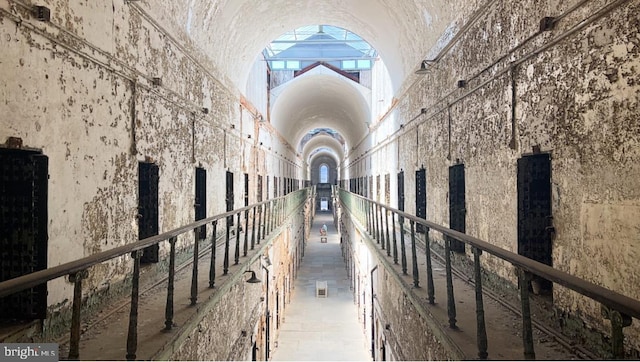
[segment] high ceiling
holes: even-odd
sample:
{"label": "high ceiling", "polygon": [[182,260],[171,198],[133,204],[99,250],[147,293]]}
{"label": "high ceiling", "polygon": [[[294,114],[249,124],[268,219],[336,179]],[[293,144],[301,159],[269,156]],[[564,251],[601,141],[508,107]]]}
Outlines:
{"label": "high ceiling", "polygon": [[[183,20],[190,38],[199,44],[216,65],[221,76],[232,84],[241,92],[245,92],[248,77],[254,63],[271,41],[292,30],[304,26],[324,24],[340,27],[355,33],[370,44],[384,62],[389,72],[393,91],[397,92],[414,79],[414,72],[427,54],[451,23],[456,13],[454,8],[463,3],[455,1],[412,0],[272,0],[259,2],[250,0],[189,0],[189,3],[174,3],[174,16]],[[327,77],[297,85],[296,91],[289,94],[287,104],[280,106],[287,118],[271,119],[280,124],[278,130],[287,130],[283,136],[293,145],[297,145],[307,131],[320,127],[328,127],[339,131],[351,147],[358,142],[366,132],[367,110],[362,110],[362,102],[357,93],[349,92],[348,88],[331,78]]]}

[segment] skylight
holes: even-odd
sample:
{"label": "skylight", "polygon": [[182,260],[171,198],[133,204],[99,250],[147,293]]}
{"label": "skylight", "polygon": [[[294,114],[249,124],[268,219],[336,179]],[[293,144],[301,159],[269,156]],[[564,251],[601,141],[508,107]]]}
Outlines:
{"label": "skylight", "polygon": [[265,59],[270,62],[271,70],[298,70],[317,62],[325,62],[344,70],[355,70],[370,69],[377,56],[376,51],[365,41],[357,35],[345,29],[327,25],[313,25],[303,27],[287,32],[270,43],[264,50]]}

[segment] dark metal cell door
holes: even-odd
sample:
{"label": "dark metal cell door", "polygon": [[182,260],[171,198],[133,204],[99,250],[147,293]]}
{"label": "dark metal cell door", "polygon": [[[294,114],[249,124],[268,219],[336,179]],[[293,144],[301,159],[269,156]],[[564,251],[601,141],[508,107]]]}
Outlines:
{"label": "dark metal cell door", "polygon": [[[159,169],[156,164],[144,162],[139,162],[139,182],[138,195],[139,199],[138,208],[139,236],[139,240],[157,235],[159,230],[159,221],[158,210],[159,206],[158,197]],[[143,254],[140,260],[143,263],[156,263],[159,259],[159,246],[155,244],[144,249]]]}
{"label": "dark metal cell door", "polygon": [[[48,236],[47,226],[48,222],[47,204],[48,192],[48,158],[40,153],[22,150],[0,149],[0,250],[1,256],[0,281],[4,281],[47,268]],[[47,300],[47,287],[46,283],[0,299],[0,319],[32,320],[46,318]]]}
{"label": "dark metal cell door", "polygon": [[[551,162],[549,154],[536,154],[520,158],[517,163],[517,187],[518,209],[518,253],[526,257],[548,265],[552,265],[552,229],[551,188]],[[541,290],[551,290],[552,283],[543,279],[539,279]]]}
{"label": "dark metal cell door", "polygon": [[402,211],[406,210],[405,209],[405,202],[404,181],[404,171],[400,171],[397,175],[398,184],[397,182],[398,190],[398,209]]}
{"label": "dark metal cell door", "polygon": [[[197,167],[195,175],[195,221],[201,220],[206,218],[207,201],[206,194],[206,169]],[[199,228],[198,233],[198,237],[201,241],[206,238],[206,226],[204,225]]]}
{"label": "dark metal cell door", "polygon": [[248,206],[249,204],[249,176],[246,172],[244,175],[244,206]]}
{"label": "dark metal cell door", "polygon": [[258,175],[257,178],[257,202],[262,202],[263,200],[263,177],[260,175]]}
{"label": "dark metal cell door", "polygon": [[[466,218],[465,185],[465,173],[464,164],[460,164],[449,167],[449,206],[450,228],[457,231],[464,233],[466,232]],[[465,252],[465,244],[459,241],[450,239],[450,247],[453,252]]]}
{"label": "dark metal cell door", "polygon": [[275,177],[274,175],[274,183],[273,187],[274,193],[274,198],[278,197],[279,196],[278,189],[278,177]]}
{"label": "dark metal cell door", "polygon": [[[426,219],[427,214],[426,209],[427,205],[426,204],[426,171],[424,166],[416,171],[416,215],[417,217]],[[416,224],[416,231],[421,233],[425,232],[423,224]]]}
{"label": "dark metal cell door", "polygon": [[[229,171],[226,171],[226,199],[225,197],[226,205],[226,211],[232,211],[234,208],[234,186],[233,188],[234,183],[233,179],[234,177],[233,173]],[[233,216],[227,217],[228,225],[233,226],[234,222]]]}

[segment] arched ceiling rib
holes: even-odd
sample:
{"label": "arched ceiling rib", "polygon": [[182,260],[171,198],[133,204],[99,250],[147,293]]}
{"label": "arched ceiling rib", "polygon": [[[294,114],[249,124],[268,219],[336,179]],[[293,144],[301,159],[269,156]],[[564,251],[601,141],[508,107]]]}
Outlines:
{"label": "arched ceiling rib", "polygon": [[316,128],[330,128],[335,130],[343,136],[349,148],[355,145],[367,133],[367,123],[370,118],[369,107],[362,95],[350,84],[351,80],[324,74],[319,74],[298,78],[290,82],[277,99],[272,109],[271,118],[273,126],[292,144],[298,144],[305,134]]}
{"label": "arched ceiling rib", "polygon": [[190,0],[185,17],[189,19],[187,32],[213,60],[219,68],[236,86],[240,91],[244,91],[250,69],[256,58],[269,42],[287,31],[306,25],[317,24],[327,24],[342,27],[359,35],[377,50],[390,72],[394,90],[398,89],[404,81],[418,66],[426,50],[433,46],[451,20],[452,14],[450,2],[417,0],[277,0],[257,2],[249,0]]}
{"label": "arched ceiling rib", "polygon": [[[332,137],[327,135],[317,135],[305,144],[303,151],[302,156],[304,160],[308,160],[311,154],[316,150],[320,148],[327,148],[334,152],[334,157],[338,164],[344,157],[344,152],[342,146],[339,141]],[[311,164],[310,159],[307,163]]]}

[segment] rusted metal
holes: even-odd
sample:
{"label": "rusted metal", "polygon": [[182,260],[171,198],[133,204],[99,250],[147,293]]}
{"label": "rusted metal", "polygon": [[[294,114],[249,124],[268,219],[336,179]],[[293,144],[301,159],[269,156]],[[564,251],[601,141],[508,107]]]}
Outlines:
{"label": "rusted metal", "polygon": [[524,351],[524,358],[528,360],[535,360],[535,354],[533,340],[533,335],[531,318],[529,294],[529,289],[531,278],[531,274],[528,272],[523,270],[519,270],[519,284],[522,309],[522,331]]}
{"label": "rusted metal", "polygon": [[246,257],[248,252],[248,245],[249,225],[249,212],[247,209],[244,213],[245,217],[244,237],[243,250],[243,256]]}
{"label": "rusted metal", "polygon": [[473,247],[474,261],[475,293],[476,307],[477,334],[476,339],[477,337],[478,357],[481,359],[487,359],[488,355],[487,351],[488,343],[485,323],[483,302],[482,281],[482,277],[480,261],[481,250]]}
{"label": "rusted metal", "polygon": [[401,258],[401,262],[403,275],[407,275],[407,265],[406,248],[405,241],[404,222],[404,218],[403,216],[399,216],[400,230]]}
{"label": "rusted metal", "polygon": [[455,298],[454,294],[452,273],[451,256],[450,242],[449,238],[445,238],[445,270],[446,268],[447,309],[449,327],[453,329],[457,329],[456,320],[456,313]]}
{"label": "rusted metal", "polygon": [[74,290],[72,312],[72,317],[70,333],[70,342],[68,358],[70,360],[78,360],[79,358],[80,327],[81,321],[82,288],[82,280],[88,276],[88,272],[84,270],[69,275],[69,281],[74,283]]}
{"label": "rusted metal", "polygon": [[395,213],[391,213],[391,223],[392,227],[393,243],[393,256],[394,264],[398,265],[398,249],[396,232],[395,217]]}
{"label": "rusted metal", "polygon": [[386,242],[387,256],[391,256],[391,248],[389,230],[389,219],[388,214],[389,216],[389,212],[386,208],[385,210],[385,224]]}
{"label": "rusted metal", "polygon": [[198,292],[198,274],[199,242],[199,231],[196,227],[194,230],[194,239],[193,256],[192,271],[191,290],[190,303],[193,307],[197,302]]}
{"label": "rusted metal", "polygon": [[[640,319],[640,301],[628,297],[590,282],[556,269],[552,267],[506,250],[490,243],[432,222],[401,211],[396,209],[389,208],[400,217],[420,223],[431,229],[470,245],[508,262],[518,268],[539,276],[575,291],[600,303],[636,319]],[[370,205],[380,204],[373,200],[365,199]],[[349,197],[364,198],[354,194],[349,194]],[[344,190],[340,190],[341,197],[346,194]]]}
{"label": "rusted metal", "polygon": [[412,258],[413,278],[414,287],[419,289],[419,272],[418,268],[416,248],[415,225],[415,221],[410,221],[411,239]]}
{"label": "rusted metal", "polygon": [[624,337],[623,328],[631,325],[632,321],[630,316],[623,314],[604,305],[603,305],[601,309],[603,317],[611,321],[611,327],[612,331],[611,335],[612,359],[625,359],[624,342]]}
{"label": "rusted metal", "polygon": [[240,240],[241,220],[241,214],[243,213],[237,213],[236,234],[236,240],[234,254],[234,265],[238,265],[239,264],[240,252]]}
{"label": "rusted metal", "polygon": [[[169,263],[169,270],[167,292],[167,298],[165,310],[165,330],[171,330],[173,326],[174,307],[175,275],[175,256],[176,252],[175,245],[177,238],[173,237],[169,239],[170,248]],[[215,231],[214,233],[214,239],[215,237]]]}
{"label": "rusted metal", "polygon": [[252,227],[251,246],[251,250],[253,250],[255,249],[256,241],[256,213],[257,208],[255,206],[252,211],[253,211],[252,218]]}
{"label": "rusted metal", "polygon": [[431,256],[430,241],[430,229],[425,227],[425,254],[426,258],[427,278],[427,286],[428,298],[429,304],[435,304],[435,290],[433,276],[433,272]]}
{"label": "rusted metal", "polygon": [[126,352],[126,360],[136,360],[137,342],[138,308],[139,298],[140,265],[140,260],[142,253],[142,251],[137,250],[132,253],[132,257],[134,262],[133,268],[132,283],[131,296],[130,311],[127,341]]}

